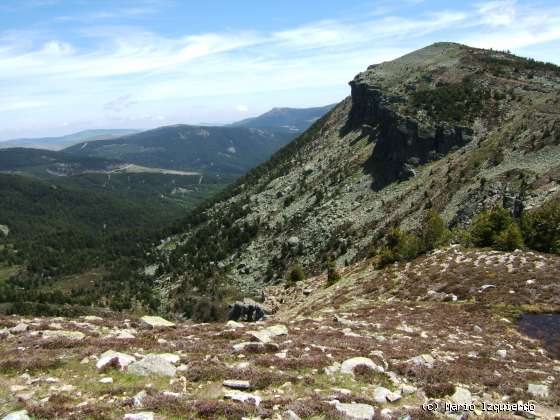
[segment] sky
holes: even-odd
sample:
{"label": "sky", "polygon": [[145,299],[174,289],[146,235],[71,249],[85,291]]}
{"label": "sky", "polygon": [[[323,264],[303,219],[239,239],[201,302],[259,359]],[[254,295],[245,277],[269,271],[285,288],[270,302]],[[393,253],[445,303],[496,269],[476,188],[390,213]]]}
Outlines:
{"label": "sky", "polygon": [[560,64],[560,4],[557,0],[533,1],[500,0],[478,1],[380,0],[376,1],[292,0],[273,1],[189,0],[0,0],[0,140],[25,137],[55,136],[95,128],[145,128],[174,124],[222,124],[256,115],[275,107],[305,107],[325,105],[339,101],[349,94],[348,82],[368,65],[392,59],[437,41],[454,41],[477,47],[509,50],[517,54]]}

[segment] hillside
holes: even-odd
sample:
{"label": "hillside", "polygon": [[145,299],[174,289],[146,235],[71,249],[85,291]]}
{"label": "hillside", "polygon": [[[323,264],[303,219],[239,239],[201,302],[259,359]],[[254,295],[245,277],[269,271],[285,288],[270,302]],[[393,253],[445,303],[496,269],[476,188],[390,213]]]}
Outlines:
{"label": "hillside", "polygon": [[273,153],[290,140],[291,136],[284,133],[275,133],[263,130],[240,127],[202,127],[183,125],[177,125],[158,128],[112,140],[88,142],[76,145],[64,150],[65,152],[79,156],[91,156],[124,160],[131,163],[152,167],[226,174],[241,174],[265,160]]}
{"label": "hillside", "polygon": [[0,141],[0,149],[21,147],[52,150],[60,150],[78,143],[86,141],[105,140],[115,138],[126,135],[136,133],[140,130],[122,129],[98,129],[94,130],[86,130],[59,137],[31,138],[24,138]]}
{"label": "hillside", "polygon": [[271,129],[280,131],[283,130],[296,133],[305,131],[311,125],[334,107],[334,104],[328,106],[309,108],[275,108],[263,114],[253,118],[249,118],[232,124],[232,126],[239,126],[252,128]]}
{"label": "hillside", "polygon": [[[279,304],[276,313],[264,322],[197,323],[181,320],[171,322],[151,317],[132,316],[126,319],[105,313],[77,318],[43,318],[0,317],[0,410],[6,413],[24,410],[36,419],[101,417],[107,419],[325,419],[436,419],[474,417],[510,420],[526,418],[554,420],[560,413],[559,347],[533,338],[550,333],[533,322],[535,315],[512,312],[507,303],[559,304],[556,278],[560,268],[560,257],[519,251],[511,253],[471,251],[455,247],[439,250],[415,261],[374,271],[369,260],[341,269],[342,280],[328,288],[325,276],[312,278],[294,288],[274,287],[266,289],[266,302]],[[492,287],[482,287],[493,273]],[[505,272],[512,281],[501,279]],[[455,292],[456,300],[446,298]]]}
{"label": "hillside", "polygon": [[183,234],[170,238],[161,258],[161,290],[170,297],[170,305],[180,312],[188,304],[180,302],[192,287],[203,288],[207,281],[206,270],[227,283],[237,285],[247,292],[256,292],[268,282],[282,280],[294,264],[300,264],[307,275],[323,272],[327,258],[333,258],[339,267],[360,260],[374,252],[389,227],[399,226],[407,232],[416,229],[423,221],[428,209],[437,211],[451,227],[466,226],[474,215],[497,204],[532,209],[559,196],[560,113],[559,102],[560,71],[557,66],[541,63],[500,52],[481,50],[450,43],[437,43],[392,61],[371,66],[350,82],[351,95],[299,137],[240,180],[217,200],[183,222]]}

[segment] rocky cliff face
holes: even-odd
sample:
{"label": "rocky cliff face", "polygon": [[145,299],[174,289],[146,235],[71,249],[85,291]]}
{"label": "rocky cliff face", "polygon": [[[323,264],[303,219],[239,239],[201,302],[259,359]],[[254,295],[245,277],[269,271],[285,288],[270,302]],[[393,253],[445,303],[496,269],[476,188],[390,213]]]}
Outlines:
{"label": "rocky cliff face", "polygon": [[[322,272],[326,258],[334,258],[339,267],[365,257],[372,243],[392,224],[407,230],[415,229],[422,221],[428,208],[437,209],[451,225],[466,225],[478,211],[504,201],[505,197],[521,197],[527,209],[559,196],[560,163],[560,71],[557,67],[524,59],[507,54],[475,49],[458,44],[438,43],[392,61],[372,66],[351,81],[351,95],[297,139],[247,175],[200,215],[185,222],[181,234],[168,239],[162,253],[159,283],[171,300],[187,293],[201,267],[246,291],[259,290],[264,284],[281,280],[293,264],[300,263],[308,274]],[[198,289],[205,287],[203,278],[195,284]]]}

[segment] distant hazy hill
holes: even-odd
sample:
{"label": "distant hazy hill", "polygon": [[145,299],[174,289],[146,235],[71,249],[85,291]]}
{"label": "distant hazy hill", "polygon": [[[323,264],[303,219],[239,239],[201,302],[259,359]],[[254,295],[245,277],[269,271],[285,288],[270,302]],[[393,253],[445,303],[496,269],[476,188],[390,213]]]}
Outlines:
{"label": "distant hazy hill", "polygon": [[249,118],[232,124],[232,126],[237,126],[253,128],[266,128],[290,131],[297,133],[305,130],[314,122],[320,118],[333,108],[334,104],[321,107],[307,108],[275,108],[259,116],[253,118]]}
{"label": "distant hazy hill", "polygon": [[88,141],[112,139],[118,137],[139,132],[139,130],[125,129],[98,129],[96,130],[87,130],[59,137],[31,138],[25,138],[2,141],[0,143],[0,149],[18,147],[38,148],[52,150],[59,150],[77,143]]}

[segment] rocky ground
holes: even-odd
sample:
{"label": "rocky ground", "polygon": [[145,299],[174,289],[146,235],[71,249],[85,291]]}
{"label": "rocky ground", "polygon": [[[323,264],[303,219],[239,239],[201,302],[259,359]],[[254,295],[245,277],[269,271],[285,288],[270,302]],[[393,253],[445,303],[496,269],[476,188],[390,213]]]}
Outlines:
{"label": "rocky ground", "polygon": [[[129,319],[86,317],[80,319],[0,317],[0,418],[6,414],[8,419],[96,418],[119,419],[259,418],[264,419],[364,419],[497,418],[560,418],[560,364],[542,344],[517,332],[515,314],[529,309],[552,310],[558,303],[557,280],[560,257],[521,252],[503,253],[450,249],[435,252],[413,262],[375,271],[368,260],[343,270],[341,282],[327,288],[323,277],[314,278],[289,289],[281,285],[267,290],[267,303],[275,306],[275,313],[264,322],[199,324],[188,322],[170,323],[156,317]],[[489,407],[506,411],[484,411],[483,402]],[[466,275],[458,267],[470,269]]]}

